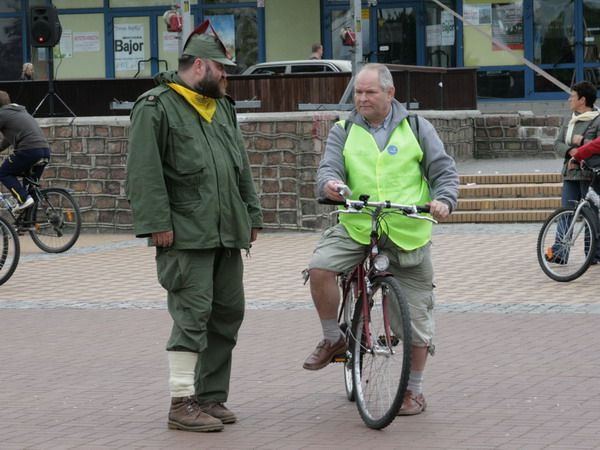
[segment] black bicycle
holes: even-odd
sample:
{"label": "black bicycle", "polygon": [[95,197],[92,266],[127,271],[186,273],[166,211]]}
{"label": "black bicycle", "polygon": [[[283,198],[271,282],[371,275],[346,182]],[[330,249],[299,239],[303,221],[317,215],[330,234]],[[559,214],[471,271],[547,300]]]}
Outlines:
{"label": "black bicycle", "polygon": [[0,285],[1,285],[8,281],[15,271],[19,262],[20,254],[20,244],[18,236],[14,229],[6,219],[0,217]]}
{"label": "black bicycle", "polygon": [[37,179],[28,173],[24,178],[28,193],[34,200],[34,205],[16,214],[12,211],[15,204],[13,196],[0,193],[0,200],[14,220],[14,228],[18,234],[29,233],[34,243],[42,250],[49,253],[61,253],[71,248],[76,242],[80,234],[82,226],[82,218],[79,206],[67,188],[59,187],[53,187],[43,188]]}

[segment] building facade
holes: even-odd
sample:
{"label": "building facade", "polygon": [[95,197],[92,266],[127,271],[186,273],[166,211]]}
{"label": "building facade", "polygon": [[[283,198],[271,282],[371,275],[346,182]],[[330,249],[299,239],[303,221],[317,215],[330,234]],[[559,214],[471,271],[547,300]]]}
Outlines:
{"label": "building facade", "polygon": [[[360,21],[353,20],[352,0],[189,0],[195,26],[208,17],[236,60],[238,73],[256,62],[308,58],[313,43],[323,43],[324,58],[352,59],[353,47],[342,44],[343,31],[356,32],[359,26],[364,60],[393,64],[448,67],[478,67],[478,95],[480,101],[525,100],[529,101],[565,99],[565,92],[551,79],[555,79],[567,86],[584,79],[600,86],[600,0],[428,0],[362,0]],[[148,77],[160,70],[176,68],[179,43],[177,33],[169,32],[163,16],[173,5],[163,0],[3,0],[0,4],[0,80],[19,79],[23,62],[32,61],[35,66],[35,79],[47,79],[47,61],[52,57],[55,79]],[[63,32],[60,43],[52,49],[30,47],[28,32],[28,12],[30,7],[52,2],[58,9]]]}

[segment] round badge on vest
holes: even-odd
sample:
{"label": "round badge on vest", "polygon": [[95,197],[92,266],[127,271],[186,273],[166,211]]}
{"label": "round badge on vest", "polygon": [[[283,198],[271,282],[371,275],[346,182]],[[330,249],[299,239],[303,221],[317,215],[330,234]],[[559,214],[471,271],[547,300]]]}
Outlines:
{"label": "round badge on vest", "polygon": [[398,149],[395,145],[392,145],[388,146],[387,150],[390,155],[394,155],[398,153]]}

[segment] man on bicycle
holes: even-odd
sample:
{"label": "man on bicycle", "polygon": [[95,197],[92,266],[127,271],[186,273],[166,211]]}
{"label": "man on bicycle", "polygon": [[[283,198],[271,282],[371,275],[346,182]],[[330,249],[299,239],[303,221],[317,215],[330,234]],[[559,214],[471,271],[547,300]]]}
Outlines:
{"label": "man on bicycle", "polygon": [[0,143],[0,152],[12,145],[14,152],[6,158],[0,168],[0,181],[11,193],[18,204],[12,209],[15,214],[31,206],[34,202],[33,198],[27,194],[27,190],[17,178],[31,169],[33,177],[39,180],[50,158],[50,151],[48,143],[36,120],[27,112],[25,107],[11,102],[8,93],[0,90],[0,131],[3,137]]}
{"label": "man on bicycle", "polygon": [[[355,107],[346,121],[337,122],[330,131],[324,156],[318,169],[317,184],[319,194],[333,200],[344,200],[339,191],[339,185],[347,185],[352,193],[350,198],[357,199],[362,194],[370,194],[372,202],[388,200],[394,203],[428,205],[433,216],[438,219],[446,218],[456,206],[459,180],[454,160],[447,153],[433,126],[427,120],[415,116],[414,130],[409,121],[409,113],[394,97],[395,90],[391,72],[382,64],[366,64],[356,76],[354,92]],[[419,414],[427,408],[422,391],[422,381],[427,355],[434,353],[433,337],[434,331],[434,275],[430,251],[431,228],[426,221],[417,221],[401,228],[385,230],[387,245],[381,251],[390,258],[390,270],[400,283],[409,303],[412,331],[412,360],[408,388],[399,415]],[[336,276],[351,269],[360,262],[369,241],[370,217],[364,214],[340,215],[340,223],[325,231],[318,243],[309,264],[311,294],[321,322],[324,338],[302,366],[309,370],[318,370],[328,365],[334,356],[347,350],[345,339],[336,320],[340,299]]]}

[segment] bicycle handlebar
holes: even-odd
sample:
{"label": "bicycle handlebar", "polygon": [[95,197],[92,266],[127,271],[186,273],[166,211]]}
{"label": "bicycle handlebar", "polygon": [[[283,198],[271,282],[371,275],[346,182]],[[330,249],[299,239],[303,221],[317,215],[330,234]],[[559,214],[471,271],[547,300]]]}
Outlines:
{"label": "bicycle handlebar", "polygon": [[345,206],[349,208],[359,209],[365,207],[375,207],[401,210],[405,213],[409,214],[422,213],[430,213],[430,206],[424,206],[396,204],[387,201],[381,201],[377,202],[364,200],[355,200],[347,199],[342,201],[332,200],[328,198],[319,197],[317,200],[319,204]]}

